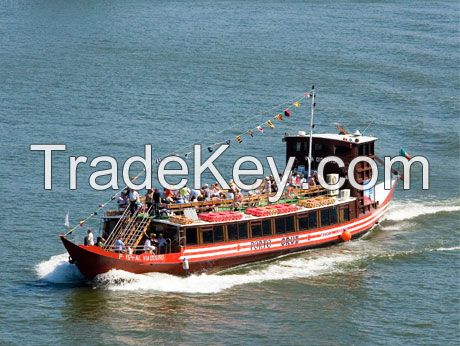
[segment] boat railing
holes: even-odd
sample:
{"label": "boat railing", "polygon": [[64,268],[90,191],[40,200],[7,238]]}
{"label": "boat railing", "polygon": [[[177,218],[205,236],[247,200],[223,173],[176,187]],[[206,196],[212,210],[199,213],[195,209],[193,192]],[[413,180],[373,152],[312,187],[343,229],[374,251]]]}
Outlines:
{"label": "boat railing", "polygon": [[122,250],[120,252],[119,250],[119,246],[115,245],[104,246],[104,250],[112,252],[123,253],[128,254],[151,253],[156,255],[173,253],[172,252],[172,241],[170,238],[166,238],[166,244],[164,247],[164,251],[161,251],[161,247],[155,246],[155,248],[151,250],[146,250],[143,245],[133,246],[127,246],[129,245],[122,246]]}

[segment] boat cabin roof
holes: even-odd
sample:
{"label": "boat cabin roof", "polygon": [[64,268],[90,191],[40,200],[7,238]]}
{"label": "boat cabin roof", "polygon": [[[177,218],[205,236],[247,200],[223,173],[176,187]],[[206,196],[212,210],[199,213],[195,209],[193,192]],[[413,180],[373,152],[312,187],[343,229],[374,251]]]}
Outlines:
{"label": "boat cabin roof", "polygon": [[[361,143],[373,142],[378,139],[375,137],[359,135],[347,134],[343,135],[339,134],[326,133],[324,134],[313,134],[312,138],[338,141],[342,142]],[[299,130],[299,133],[295,135],[286,134],[285,140],[295,140],[302,139],[309,140],[310,135],[303,132]]]}

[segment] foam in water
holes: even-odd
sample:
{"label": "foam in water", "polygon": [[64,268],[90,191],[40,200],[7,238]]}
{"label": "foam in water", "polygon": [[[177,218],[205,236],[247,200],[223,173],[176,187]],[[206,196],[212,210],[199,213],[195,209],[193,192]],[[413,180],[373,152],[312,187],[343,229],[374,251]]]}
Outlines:
{"label": "foam in water", "polygon": [[275,263],[271,263],[265,269],[255,269],[243,274],[207,275],[208,274],[194,275],[185,278],[157,273],[152,273],[144,275],[139,275],[117,270],[113,270],[107,273],[98,276],[97,280],[97,285],[111,290],[125,290],[129,291],[150,290],[164,292],[199,293],[217,293],[235,286],[273,280],[277,280],[309,277],[333,273],[341,271],[340,265],[355,261],[359,257],[349,254],[339,254],[326,257],[281,259]]}
{"label": "foam in water", "polygon": [[49,260],[39,263],[35,268],[37,274],[40,279],[51,283],[62,284],[75,283],[84,280],[83,276],[82,276],[75,265],[71,265],[68,261],[68,254],[63,254],[52,256]]}
{"label": "foam in water", "polygon": [[448,202],[414,202],[409,201],[405,202],[396,202],[392,203],[382,219],[384,220],[395,221],[399,221],[411,219],[415,218],[419,216],[424,215],[434,214],[442,212],[453,212],[460,211],[460,207],[457,203],[456,201]]}

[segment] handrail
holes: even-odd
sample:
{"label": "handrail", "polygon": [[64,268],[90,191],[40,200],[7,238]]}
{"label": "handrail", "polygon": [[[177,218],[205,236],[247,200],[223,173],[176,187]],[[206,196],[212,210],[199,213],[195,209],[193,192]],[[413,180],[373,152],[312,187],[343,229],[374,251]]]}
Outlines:
{"label": "handrail", "polygon": [[109,235],[105,243],[109,243],[113,241],[113,239],[118,232],[125,220],[126,220],[127,214],[129,210],[129,204],[125,209],[119,220]]}
{"label": "handrail", "polygon": [[[132,229],[131,228],[136,220],[140,210],[140,208],[138,208],[133,215],[129,218],[127,218],[129,223],[122,228],[121,229],[121,225],[124,224],[122,220],[126,220],[126,216],[117,223],[117,225],[120,224],[120,225],[116,231],[115,232],[115,227],[114,229],[109,236],[105,243],[105,244],[109,244],[104,246],[108,246],[112,244],[110,243],[114,243],[114,238],[119,238],[124,236],[127,231],[127,230]],[[129,210],[129,208],[126,209]]]}

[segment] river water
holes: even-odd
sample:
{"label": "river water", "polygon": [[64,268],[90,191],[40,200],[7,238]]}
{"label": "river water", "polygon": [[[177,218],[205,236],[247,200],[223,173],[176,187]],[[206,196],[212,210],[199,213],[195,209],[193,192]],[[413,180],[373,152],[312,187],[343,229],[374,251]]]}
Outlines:
{"label": "river water", "polygon": [[[2,250],[0,257],[0,344],[85,344],[293,344],[347,345],[352,344],[456,344],[460,343],[459,260],[460,252],[459,209],[459,3],[455,1],[173,1],[32,1],[3,1],[0,5],[0,182],[4,195],[1,211]],[[186,153],[193,143],[212,144],[235,136],[265,121],[284,108],[271,108],[306,92],[314,83],[318,93],[316,131],[334,131],[335,121],[378,137],[377,154],[395,156],[402,146],[412,155],[422,155],[430,159],[430,190],[422,190],[421,168],[413,168],[411,191],[398,190],[384,221],[362,240],[239,268],[217,275],[194,275],[184,279],[161,274],[141,275],[113,271],[88,284],[70,264],[57,235],[64,230],[63,223],[67,210],[74,225],[111,196],[111,191],[97,192],[88,187],[88,176],[94,170],[87,164],[79,167],[77,191],[69,190],[69,155],[112,155],[121,162],[129,156],[142,154],[144,143],[154,145],[154,158],[172,152]],[[274,129],[232,145],[218,165],[229,174],[233,161],[241,155],[275,156],[280,164],[284,161],[283,133],[307,128],[308,107],[302,107]],[[66,144],[67,150],[53,156],[53,191],[43,190],[43,156],[28,147],[38,143]],[[74,234],[81,242],[86,227]],[[86,224],[98,228],[97,219]]]}

